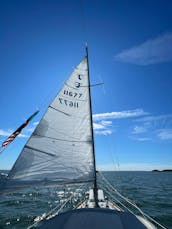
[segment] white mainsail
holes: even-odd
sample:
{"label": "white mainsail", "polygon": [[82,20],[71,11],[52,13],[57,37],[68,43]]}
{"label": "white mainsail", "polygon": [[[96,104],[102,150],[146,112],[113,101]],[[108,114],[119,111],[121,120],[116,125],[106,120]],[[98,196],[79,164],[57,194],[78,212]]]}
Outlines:
{"label": "white mainsail", "polygon": [[88,71],[88,65],[87,58],[86,56],[74,70],[68,79],[64,84],[62,88],[55,98],[49,106],[41,121],[24,147],[21,153],[9,174],[9,180],[13,181],[34,182],[65,182],[70,183],[75,181],[80,182],[84,182],[93,181],[95,178],[95,173],[93,153],[93,145],[92,143],[93,139],[91,126],[90,102]]}

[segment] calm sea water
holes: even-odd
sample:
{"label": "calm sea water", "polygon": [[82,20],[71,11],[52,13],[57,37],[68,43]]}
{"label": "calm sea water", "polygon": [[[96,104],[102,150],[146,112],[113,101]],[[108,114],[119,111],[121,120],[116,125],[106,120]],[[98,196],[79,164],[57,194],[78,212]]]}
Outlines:
{"label": "calm sea water", "polygon": [[[146,213],[155,219],[166,227],[172,229],[172,173],[168,172],[164,173],[148,172],[104,172],[103,174],[115,187],[119,191],[125,196],[132,200]],[[35,217],[39,216],[55,207],[60,207],[65,200],[73,193],[74,197],[70,203],[66,207],[66,209],[70,209],[73,206],[77,205],[83,197],[81,193],[85,191],[80,187],[67,186],[63,187],[44,188],[44,189],[37,188],[23,191],[17,191],[13,193],[9,193],[4,195],[0,195],[0,229],[12,228],[14,229],[23,228],[27,228],[27,226],[32,224]]]}

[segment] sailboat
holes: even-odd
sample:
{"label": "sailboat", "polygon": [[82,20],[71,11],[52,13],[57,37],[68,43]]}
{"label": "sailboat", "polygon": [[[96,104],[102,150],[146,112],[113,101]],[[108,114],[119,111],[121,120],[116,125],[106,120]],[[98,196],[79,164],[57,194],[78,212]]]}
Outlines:
{"label": "sailboat", "polygon": [[129,204],[139,209],[140,215],[135,214],[121,202],[116,203],[105,197],[103,189],[98,185],[97,178],[93,130],[93,126],[91,102],[88,54],[88,50],[86,47],[86,56],[82,60],[75,68],[58,93],[48,107],[45,113],[34,131],[22,150],[18,158],[8,176],[6,184],[7,189],[41,185],[42,186],[54,185],[81,184],[89,184],[93,186],[88,192],[88,198],[84,199],[80,204],[73,209],[63,213],[59,213],[59,209],[50,214],[44,214],[43,216],[36,218],[34,223],[27,228],[39,227],[40,228],[73,229],[110,229],[114,228],[121,229],[153,229],[157,228],[154,224],[155,222],[158,227],[165,228],[150,217],[145,214],[134,204],[117,191],[104,177],[102,177],[112,195],[115,193]]}

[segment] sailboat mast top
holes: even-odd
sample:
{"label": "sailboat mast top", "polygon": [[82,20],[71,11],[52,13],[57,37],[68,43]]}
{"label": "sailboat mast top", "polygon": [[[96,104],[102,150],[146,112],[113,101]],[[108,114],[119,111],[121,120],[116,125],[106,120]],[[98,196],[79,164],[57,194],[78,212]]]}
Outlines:
{"label": "sailboat mast top", "polygon": [[88,47],[86,43],[86,55],[87,59],[88,73],[88,77],[89,89],[89,93],[90,97],[89,95],[90,112],[91,128],[92,137],[93,153],[94,170],[94,172],[95,173],[94,176],[95,176],[94,183],[94,193],[95,207],[98,207],[98,202],[97,189],[98,191],[97,187],[97,183],[96,168],[95,152],[94,141],[94,136],[93,127],[92,112],[91,94],[90,85],[91,85],[90,82],[89,68],[88,53]]}

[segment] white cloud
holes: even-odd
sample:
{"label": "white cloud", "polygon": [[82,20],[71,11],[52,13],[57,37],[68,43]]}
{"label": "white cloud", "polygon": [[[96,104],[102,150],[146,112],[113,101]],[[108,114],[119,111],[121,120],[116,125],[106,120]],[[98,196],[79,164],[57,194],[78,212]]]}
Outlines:
{"label": "white cloud", "polygon": [[[111,120],[115,119],[122,119],[129,118],[138,117],[146,115],[148,115],[148,113],[143,111],[142,109],[135,109],[133,110],[128,110],[116,112],[117,111],[113,112],[104,113],[94,114],[93,117],[94,122],[93,125],[95,132],[95,134],[102,135],[109,135],[113,133],[112,128],[112,122]],[[112,119],[110,120],[108,119]]]}
{"label": "white cloud", "polygon": [[[142,126],[135,126],[133,131],[132,132],[133,136],[132,137],[133,140],[141,141],[155,139],[158,137],[159,140],[172,140],[172,114],[168,114],[166,115],[162,115],[152,116],[142,117],[135,120],[134,121],[142,123]],[[136,137],[137,134],[142,135],[140,134],[146,133],[147,136],[140,137]]]}
{"label": "white cloud", "polygon": [[5,136],[3,137],[7,136],[7,137],[11,134],[12,134],[13,131],[11,130],[6,130],[0,129],[0,136]]}
{"label": "white cloud", "polygon": [[160,63],[172,61],[172,33],[167,33],[152,39],[150,39],[139,45],[123,51],[115,56],[115,60],[128,63],[140,65],[147,65]]}
{"label": "white cloud", "polygon": [[165,130],[160,130],[159,135],[158,133],[158,137],[162,140],[172,140],[172,129],[163,129]]}
{"label": "white cloud", "polygon": [[148,137],[131,137],[133,140],[143,142],[147,141],[151,141],[152,139]]}
{"label": "white cloud", "polygon": [[144,126],[135,126],[133,131],[132,134],[138,134],[143,133],[147,131],[147,128]]}
{"label": "white cloud", "polygon": [[107,126],[111,126],[112,122],[113,121],[105,121],[103,120],[101,121],[102,125]]}
{"label": "white cloud", "polygon": [[97,123],[93,123],[93,126],[94,130],[104,129],[105,127],[101,124]]}
{"label": "white cloud", "polygon": [[35,127],[29,127],[31,128],[26,128],[25,131],[31,133],[34,131]]}
{"label": "white cloud", "polygon": [[104,130],[97,130],[96,129],[95,134],[102,135],[111,135],[112,134],[112,130],[108,129]]}
{"label": "white cloud", "polygon": [[34,121],[33,126],[37,126],[39,124],[38,120],[37,122],[35,122]]}
{"label": "white cloud", "polygon": [[104,129],[108,128],[112,125],[112,121],[103,121],[96,123],[94,121],[93,126],[94,130]]}
{"label": "white cloud", "polygon": [[95,134],[102,135],[108,135],[112,134],[111,126],[112,122],[110,121],[101,121],[98,123],[93,123],[93,127],[95,131]]}
{"label": "white cloud", "polygon": [[172,122],[172,114],[165,114],[167,115],[162,115],[152,116],[142,117],[135,120],[135,121],[140,122],[151,122],[154,121],[152,122],[157,121],[169,122],[167,123]]}
{"label": "white cloud", "polygon": [[27,138],[29,136],[25,134],[19,134],[18,137],[23,138]]}
{"label": "white cloud", "polygon": [[103,113],[98,114],[94,114],[93,116],[93,120],[96,121],[104,120],[109,119],[115,119],[130,118],[137,117],[141,116],[148,115],[148,113],[143,111],[142,109],[136,109],[134,110],[130,110],[115,112],[117,111],[113,112]]}
{"label": "white cloud", "polygon": [[172,168],[172,164],[167,164],[145,163],[120,163],[118,166],[118,167],[114,164],[110,163],[112,164],[98,164],[97,166],[97,170],[102,171],[151,171],[155,169],[161,170],[166,169],[170,169]]}

